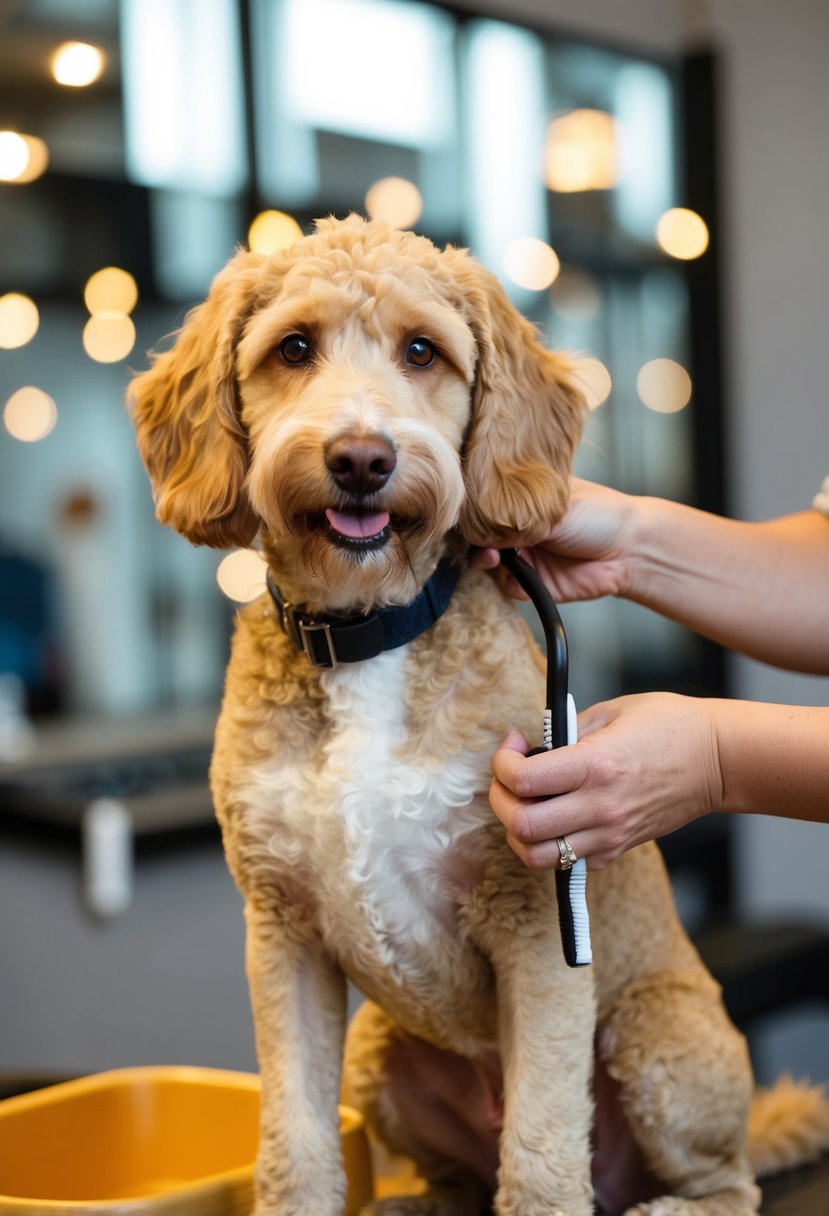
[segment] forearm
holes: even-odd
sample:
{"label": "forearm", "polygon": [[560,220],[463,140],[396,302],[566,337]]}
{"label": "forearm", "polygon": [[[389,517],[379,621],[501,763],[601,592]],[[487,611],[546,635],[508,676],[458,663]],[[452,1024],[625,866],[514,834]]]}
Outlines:
{"label": "forearm", "polygon": [[829,821],[829,707],[805,707],[738,701],[709,701],[714,723],[722,785],[722,802],[719,809],[730,812],[771,814],[789,818]]}
{"label": "forearm", "polygon": [[814,510],[763,523],[737,522],[659,499],[633,500],[626,595],[725,646],[765,662],[795,670],[829,674],[829,519]]}

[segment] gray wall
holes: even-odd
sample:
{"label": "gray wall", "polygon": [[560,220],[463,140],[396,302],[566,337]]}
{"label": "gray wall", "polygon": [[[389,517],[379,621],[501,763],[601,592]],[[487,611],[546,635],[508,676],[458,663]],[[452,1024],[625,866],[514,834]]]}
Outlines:
{"label": "gray wall", "polygon": [[0,844],[0,948],[0,1074],[63,1076],[142,1064],[185,1064],[255,1070],[255,1055],[244,968],[244,931],[241,901],[225,865],[219,841],[162,848],[137,860],[133,903],[124,914],[107,921],[95,919],[83,904],[80,844],[10,838],[4,835]]}

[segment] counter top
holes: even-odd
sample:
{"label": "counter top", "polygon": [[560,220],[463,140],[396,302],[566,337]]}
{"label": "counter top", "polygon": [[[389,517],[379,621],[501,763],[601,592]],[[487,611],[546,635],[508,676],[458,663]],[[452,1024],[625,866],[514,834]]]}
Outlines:
{"label": "counter top", "polygon": [[28,742],[13,756],[0,758],[0,784],[56,766],[94,764],[110,761],[159,755],[197,747],[211,748],[218,712],[217,706],[198,710],[175,711],[120,717],[97,717],[71,716],[33,727]]}

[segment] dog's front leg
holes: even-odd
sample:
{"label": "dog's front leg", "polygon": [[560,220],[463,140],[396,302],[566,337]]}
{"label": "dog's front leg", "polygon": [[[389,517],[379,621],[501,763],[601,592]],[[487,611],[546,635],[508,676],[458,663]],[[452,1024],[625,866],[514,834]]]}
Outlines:
{"label": "dog's front leg", "polygon": [[569,969],[563,958],[553,887],[538,875],[504,878],[491,890],[481,939],[495,969],[498,1006],[499,1037],[504,1077],[504,1119],[500,1145],[500,1164],[495,1209],[499,1216],[589,1216],[593,1212],[591,1174],[592,1082],[595,1022],[595,1005],[592,968]]}
{"label": "dog's front leg", "polygon": [[256,1175],[256,1216],[342,1216],[345,1202],[345,1182],[339,1139],[338,1104],[346,1014],[346,984],[340,969],[324,954],[319,937],[309,922],[283,909],[276,913],[272,907],[255,907],[250,901],[246,908],[247,934],[247,966],[262,1083],[261,1136]]}
{"label": "dog's front leg", "polygon": [[495,1206],[499,1216],[589,1216],[593,1211],[591,1175],[592,1082],[595,1011],[591,970],[568,968],[562,957],[555,906],[547,908],[552,928],[531,937],[511,941],[496,964],[500,1036],[504,1073],[504,1122],[500,1150],[499,1188]]}

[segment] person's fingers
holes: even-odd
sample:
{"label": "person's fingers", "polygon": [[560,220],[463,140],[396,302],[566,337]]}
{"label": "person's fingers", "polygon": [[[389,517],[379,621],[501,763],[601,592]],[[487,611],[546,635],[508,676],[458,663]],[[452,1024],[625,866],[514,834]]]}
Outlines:
{"label": "person's fingers", "polygon": [[487,546],[471,550],[470,559],[470,565],[484,570],[497,572],[496,577],[503,591],[512,599],[525,601],[529,598],[520,585],[501,563],[500,549]]}
{"label": "person's fingers", "polygon": [[584,798],[578,794],[568,794],[546,799],[525,800],[513,794],[506,788],[493,783],[490,798],[497,815],[504,823],[510,836],[518,843],[528,849],[565,835],[569,838],[577,832],[588,839],[582,842],[595,845],[607,832],[602,816],[597,820],[592,807],[586,808]]}
{"label": "person's fingers", "polygon": [[604,834],[595,830],[560,832],[556,836],[531,844],[527,844],[513,836],[510,832],[506,832],[507,843],[529,869],[536,870],[561,869],[560,854],[557,839],[564,837],[578,859],[586,859],[588,869],[602,868],[616,858],[620,850],[608,844]]}
{"label": "person's fingers", "polygon": [[[539,753],[533,756],[526,756],[527,744],[517,732],[510,732],[501,746],[492,756],[492,772],[499,783],[521,799],[547,798],[565,793],[578,788],[583,784],[587,769],[587,759],[576,745]],[[522,741],[523,748],[514,741],[516,735]]]}
{"label": "person's fingers", "polygon": [[496,814],[504,825],[507,843],[530,869],[560,868],[560,856],[557,839],[564,836],[577,856],[586,858],[590,869],[605,865],[622,851],[624,843],[619,837],[620,824],[610,825],[594,822],[582,799],[572,796],[536,801],[521,800],[494,781],[490,793],[490,801]]}
{"label": "person's fingers", "polygon": [[507,842],[530,869],[560,868],[560,854],[557,842],[561,837],[566,839],[577,858],[586,858],[589,869],[602,868],[639,840],[633,838],[625,816],[618,814],[618,809],[599,803],[578,793],[566,794],[556,798],[526,802],[518,799],[502,787],[491,791],[490,797],[493,807],[505,826]]}
{"label": "person's fingers", "polygon": [[500,553],[498,549],[487,547],[473,549],[470,554],[470,564],[478,568],[485,569],[495,569],[500,563]]}

